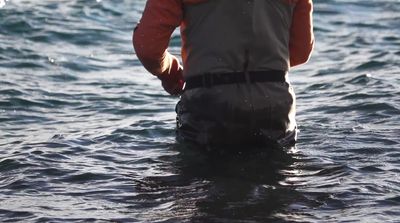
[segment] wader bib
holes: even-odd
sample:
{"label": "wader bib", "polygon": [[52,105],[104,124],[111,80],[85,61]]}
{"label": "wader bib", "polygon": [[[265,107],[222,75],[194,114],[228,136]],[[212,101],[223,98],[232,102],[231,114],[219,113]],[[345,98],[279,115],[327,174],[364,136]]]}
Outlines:
{"label": "wader bib", "polygon": [[221,145],[254,144],[261,145],[275,143],[286,145],[294,143],[296,138],[295,105],[295,98],[293,90],[288,81],[287,74],[289,67],[289,48],[290,28],[294,6],[286,3],[282,0],[208,0],[201,3],[192,4],[188,3],[184,5],[183,23],[181,27],[183,42],[184,77],[187,85],[176,108],[177,116],[177,131],[178,139],[206,145]]}

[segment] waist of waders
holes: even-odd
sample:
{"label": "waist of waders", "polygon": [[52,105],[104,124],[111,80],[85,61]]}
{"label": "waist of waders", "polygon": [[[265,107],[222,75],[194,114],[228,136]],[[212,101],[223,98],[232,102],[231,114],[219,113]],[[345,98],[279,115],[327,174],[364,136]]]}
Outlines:
{"label": "waist of waders", "polygon": [[266,71],[258,71],[240,72],[218,73],[208,73],[201,75],[196,76],[187,78],[185,88],[185,90],[188,90],[196,88],[207,88],[220,85],[229,84],[251,83],[264,82],[286,82],[286,76],[287,72],[279,70],[268,70]]}

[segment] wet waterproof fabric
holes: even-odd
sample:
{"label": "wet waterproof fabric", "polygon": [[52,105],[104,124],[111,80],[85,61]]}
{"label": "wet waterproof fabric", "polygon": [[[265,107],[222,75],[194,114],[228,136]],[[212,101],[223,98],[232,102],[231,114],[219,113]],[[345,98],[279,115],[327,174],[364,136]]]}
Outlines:
{"label": "wet waterproof fabric", "polygon": [[266,145],[278,143],[283,146],[292,145],[296,140],[295,105],[295,99],[293,90],[287,82],[264,82],[262,83],[253,83],[233,84],[216,86],[208,88],[197,88],[187,91],[182,94],[181,99],[176,108],[177,118],[178,139],[197,143],[203,145]]}
{"label": "wet waterproof fabric", "polygon": [[290,66],[289,57],[289,46],[291,21],[295,5],[287,4],[279,0],[212,0],[197,4],[184,4],[184,13],[183,24],[181,29],[183,41],[183,58],[185,65],[184,75],[185,79],[197,75],[201,75],[205,73],[214,73],[235,72],[248,70],[250,71],[279,70],[288,71]]}
{"label": "wet waterproof fabric", "polygon": [[[295,96],[287,78],[285,82],[248,82],[201,87],[183,91],[183,82],[191,77],[217,73],[244,72],[242,73],[276,70],[288,71],[290,67],[307,61],[313,46],[312,21],[312,0],[182,0],[148,0],[141,22],[134,33],[133,40],[138,57],[149,71],[161,79],[165,90],[172,94],[181,94],[181,99],[176,108],[178,137],[180,139],[206,145],[264,144],[277,143],[283,145],[293,143],[296,137],[295,108]],[[176,26],[181,26],[183,69],[180,65],[179,61],[166,50],[171,34]]]}

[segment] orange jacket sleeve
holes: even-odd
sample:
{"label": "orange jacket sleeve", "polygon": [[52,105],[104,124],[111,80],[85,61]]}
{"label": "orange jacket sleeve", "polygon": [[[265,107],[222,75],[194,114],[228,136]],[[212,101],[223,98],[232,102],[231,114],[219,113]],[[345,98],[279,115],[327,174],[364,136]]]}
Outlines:
{"label": "orange jacket sleeve", "polygon": [[170,54],[167,50],[170,39],[173,32],[181,23],[183,15],[181,0],[148,0],[141,19],[140,22],[135,29],[132,40],[135,51],[138,58],[149,72],[158,77],[162,80],[164,89],[171,94],[177,94],[175,87],[179,88],[183,86],[182,67],[176,57]]}
{"label": "orange jacket sleeve", "polygon": [[298,1],[295,7],[292,22],[290,33],[290,40],[289,44],[290,52],[290,63],[291,67],[302,64],[308,61],[312,51],[314,45],[313,22],[312,15],[313,9],[313,5],[312,0],[298,0]]}

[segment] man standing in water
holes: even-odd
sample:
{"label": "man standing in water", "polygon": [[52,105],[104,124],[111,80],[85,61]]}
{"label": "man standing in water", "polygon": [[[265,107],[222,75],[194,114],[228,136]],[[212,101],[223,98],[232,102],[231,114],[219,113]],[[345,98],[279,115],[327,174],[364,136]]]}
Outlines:
{"label": "man standing in water", "polygon": [[[293,90],[289,83],[287,71],[292,67],[307,62],[311,53],[314,43],[312,19],[312,0],[148,0],[141,20],[134,32],[133,43],[137,56],[147,70],[160,79],[165,90],[172,95],[181,95],[180,101],[177,105],[177,138],[203,145],[261,145],[278,144],[285,146],[294,144],[296,140],[295,99]],[[179,26],[181,30],[183,68],[178,59],[167,51],[168,44],[173,31]]]}

